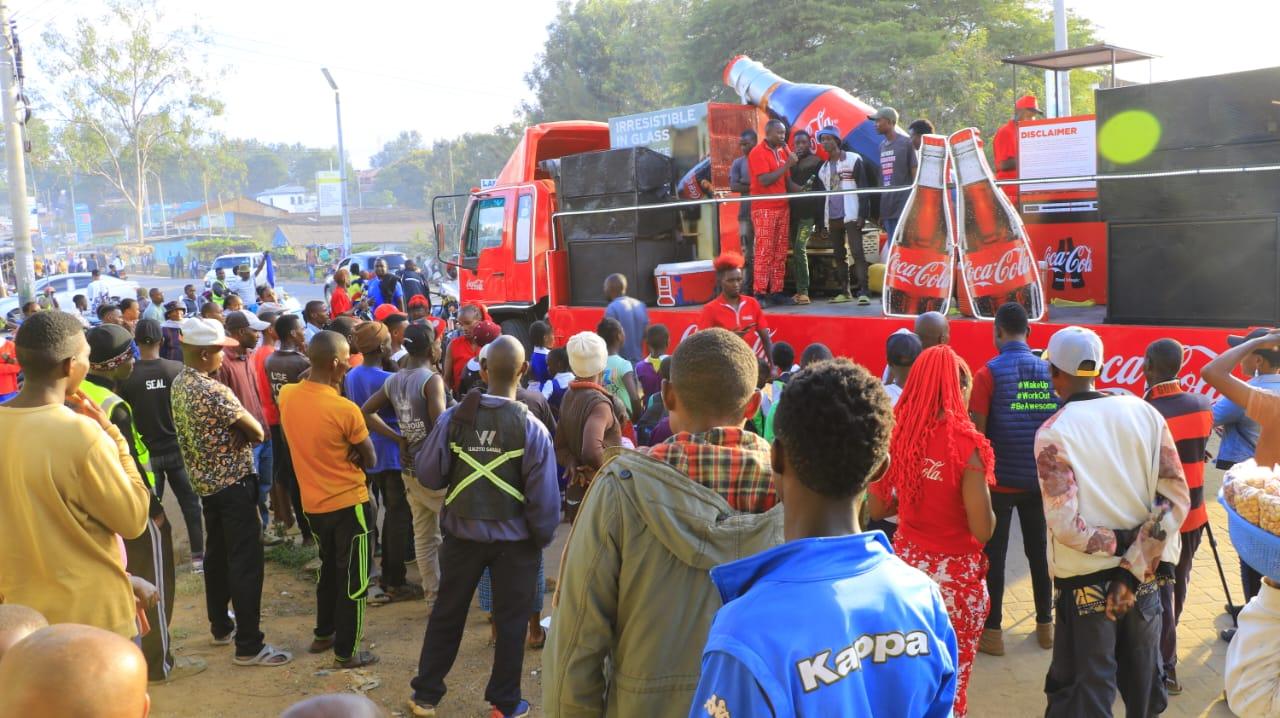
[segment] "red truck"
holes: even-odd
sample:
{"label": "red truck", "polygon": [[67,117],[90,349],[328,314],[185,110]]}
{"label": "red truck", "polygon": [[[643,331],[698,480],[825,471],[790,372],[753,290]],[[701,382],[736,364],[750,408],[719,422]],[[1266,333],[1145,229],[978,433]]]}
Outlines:
{"label": "red truck", "polygon": [[[458,270],[459,302],[483,304],[505,333],[527,342],[530,322],[549,319],[558,346],[578,331],[593,330],[604,312],[601,306],[576,306],[571,302],[568,247],[558,227],[558,172],[549,164],[569,155],[610,149],[610,130],[604,122],[570,121],[529,126],[493,186],[464,195],[433,198],[438,243],[457,245],[456,256],[441,258]],[[1199,369],[1225,346],[1229,329],[1106,324],[1104,307],[1053,308],[1053,318],[1034,326],[1031,342],[1040,347],[1055,330],[1070,323],[1089,326],[1099,333],[1108,349],[1099,384],[1143,393],[1142,359],[1145,348],[1153,340],[1171,335],[1187,346],[1187,389],[1212,395],[1212,390],[1198,378]],[[774,341],[785,340],[799,351],[812,342],[824,342],[838,355],[849,356],[878,374],[883,367],[885,340],[893,331],[910,326],[910,320],[883,317],[878,301],[865,308],[852,303],[832,305],[819,299],[809,306],[772,308],[765,313]],[[994,355],[991,323],[956,317],[951,323],[951,344],[975,368]],[[674,344],[697,328],[698,307],[650,308],[650,320],[668,325]],[[721,222],[721,248],[737,247],[736,222]],[[451,202],[466,198],[454,221],[441,222],[437,212]],[[736,203],[719,212],[720,217],[734,217]],[[443,236],[451,230],[456,232],[451,243]]]}

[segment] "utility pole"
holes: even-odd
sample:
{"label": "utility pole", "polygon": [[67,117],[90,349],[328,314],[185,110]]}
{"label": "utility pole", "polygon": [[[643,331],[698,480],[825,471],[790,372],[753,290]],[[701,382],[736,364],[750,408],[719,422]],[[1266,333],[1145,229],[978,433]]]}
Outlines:
{"label": "utility pole", "polygon": [[335,107],[337,122],[337,135],[341,192],[341,207],[343,254],[350,255],[352,247],[349,217],[346,164],[344,150],[341,118],[340,97],[338,86],[327,68],[322,68],[323,75],[334,92]]}
{"label": "utility pole", "polygon": [[10,29],[7,6],[0,0],[0,52],[4,53],[0,61],[0,91],[2,95],[8,184],[12,220],[15,261],[14,272],[20,303],[35,299],[34,259],[28,223],[29,215],[27,204],[23,133],[18,116],[18,70],[17,51]]}
{"label": "utility pole", "polygon": [[[1068,70],[1055,73],[1056,90],[1054,94],[1057,100],[1056,105],[1056,117],[1067,117],[1071,115],[1070,75]],[[1065,6],[1065,0],[1054,0],[1054,21],[1055,35],[1054,42],[1055,50],[1059,51],[1068,49],[1067,18]]]}

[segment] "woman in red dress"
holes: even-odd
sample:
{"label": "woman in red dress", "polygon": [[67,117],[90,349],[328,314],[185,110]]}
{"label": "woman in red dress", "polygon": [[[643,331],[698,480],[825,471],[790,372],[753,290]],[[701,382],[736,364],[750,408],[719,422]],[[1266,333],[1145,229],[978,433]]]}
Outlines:
{"label": "woman in red dress", "polygon": [[334,319],[345,314],[349,314],[353,308],[353,303],[347,291],[350,279],[348,271],[344,268],[336,271],[333,276],[334,288],[330,296],[330,318]]}
{"label": "woman in red dress", "polygon": [[967,686],[977,646],[991,604],[985,580],[989,564],[982,548],[996,526],[988,487],[994,484],[994,458],[988,439],[976,429],[967,411],[971,375],[968,366],[948,345],[938,345],[923,352],[914,364],[895,410],[895,426],[890,445],[891,464],[884,479],[871,487],[868,502],[871,518],[879,520],[896,512],[901,522],[893,540],[895,552],[900,558],[929,575],[938,584],[957,636],[958,670],[955,717],[967,716]]}

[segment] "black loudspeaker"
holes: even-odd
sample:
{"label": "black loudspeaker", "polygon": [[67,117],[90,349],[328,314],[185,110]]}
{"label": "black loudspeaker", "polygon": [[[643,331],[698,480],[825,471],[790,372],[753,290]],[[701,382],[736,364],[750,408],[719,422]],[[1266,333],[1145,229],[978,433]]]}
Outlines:
{"label": "black loudspeaker", "polygon": [[565,211],[618,208],[618,211],[596,214],[560,217],[560,222],[566,238],[571,241],[576,240],[623,237],[652,236],[675,232],[679,226],[678,210],[673,208],[636,210],[624,208],[663,203],[670,200],[666,193],[666,188],[645,192],[629,192],[564,199],[561,209]]}
{"label": "black loudspeaker", "polygon": [[1244,327],[1252,325],[1280,325],[1280,223],[1275,215],[1240,219],[1175,220],[1160,222],[1110,222],[1108,239],[1109,299],[1107,321],[1115,323]]}
{"label": "black loudspeaker", "polygon": [[606,277],[615,272],[627,277],[629,295],[651,306],[656,304],[657,298],[654,270],[660,264],[694,260],[696,248],[693,243],[668,235],[655,237],[629,237],[583,240],[568,242],[571,304],[578,306],[606,306],[602,287]]}
{"label": "black loudspeaker", "polygon": [[[1280,104],[1280,67],[1239,73],[1101,90],[1096,93],[1097,127],[1101,138],[1108,130],[1108,124],[1120,113],[1139,112],[1154,120],[1152,127],[1158,129],[1158,139],[1151,153],[1135,162],[1119,164],[1099,152],[1097,165],[1100,173],[1156,171],[1247,166],[1280,162]],[[1107,221],[1151,219],[1160,220],[1175,216],[1188,217],[1269,215],[1280,212],[1280,172],[1251,173],[1105,181],[1099,183],[1100,210]]]}
{"label": "black loudspeaker", "polygon": [[563,157],[560,162],[560,184],[559,189],[562,199],[633,192],[648,193],[669,187],[673,181],[672,161],[668,156],[644,147],[634,147],[577,154]]}

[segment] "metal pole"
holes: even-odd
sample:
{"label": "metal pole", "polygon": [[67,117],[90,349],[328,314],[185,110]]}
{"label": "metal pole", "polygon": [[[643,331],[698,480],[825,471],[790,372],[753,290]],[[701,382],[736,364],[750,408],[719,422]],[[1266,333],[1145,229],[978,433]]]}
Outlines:
{"label": "metal pole", "polygon": [[322,72],[334,92],[336,118],[337,123],[339,166],[340,164],[341,204],[343,252],[345,256],[351,254],[351,237],[349,216],[346,167],[341,118],[340,96],[338,88],[332,76],[326,68],[322,68]]}
{"label": "metal pole", "polygon": [[[1056,72],[1055,93],[1057,101],[1057,117],[1066,117],[1071,115],[1071,99],[1069,70]],[[1068,49],[1067,18],[1064,0],[1054,0],[1055,31],[1055,50],[1061,51]]]}
{"label": "metal pole", "polygon": [[14,273],[20,302],[32,301],[35,297],[34,259],[28,222],[29,216],[27,205],[24,148],[21,129],[17,116],[16,64],[12,40],[9,29],[8,10],[0,0],[0,32],[3,38],[3,58],[0,62],[0,93],[2,93],[9,195],[12,218],[15,265]]}

